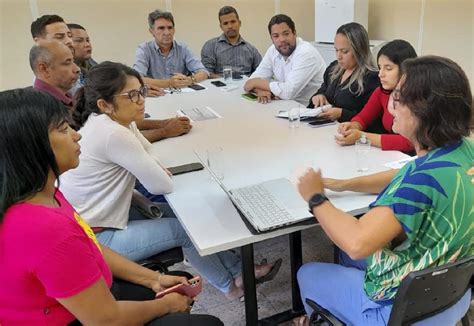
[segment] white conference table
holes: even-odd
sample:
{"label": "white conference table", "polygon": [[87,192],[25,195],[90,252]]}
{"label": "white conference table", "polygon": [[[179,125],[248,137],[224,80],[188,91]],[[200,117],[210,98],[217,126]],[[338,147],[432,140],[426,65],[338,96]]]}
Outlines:
{"label": "white conference table", "polygon": [[[223,117],[218,119],[195,122],[189,134],[156,142],[153,146],[162,164],[168,167],[199,161],[195,151],[205,160],[206,150],[221,146],[223,150],[221,159],[224,173],[224,184],[230,189],[282,177],[290,177],[297,171],[308,165],[320,168],[325,177],[346,178],[357,176],[354,146],[341,147],[334,142],[337,124],[313,129],[302,121],[299,128],[291,129],[287,120],[274,117],[278,111],[300,106],[297,102],[278,100],[265,105],[241,98],[243,81],[233,81],[238,89],[226,92],[206,81],[202,83],[208,89],[189,93],[176,93],[157,98],[146,98],[146,111],[153,118],[162,119],[175,116],[178,109],[188,109],[207,106]],[[227,196],[206,170],[174,176],[174,192],[165,196],[200,254],[205,255],[240,247],[242,252],[247,324],[256,324],[258,319],[256,303],[255,282],[253,275],[253,243],[286,234],[290,234],[290,244],[296,256],[292,262],[293,275],[301,263],[301,230],[315,225],[295,226],[257,235],[251,233]],[[327,195],[335,206],[354,215],[364,213],[376,196],[349,192],[339,193],[328,191]],[[382,151],[374,146],[368,154],[369,173],[387,170],[383,164],[405,158],[405,154],[395,151]],[[298,288],[293,293],[293,310],[302,309]],[[295,275],[292,279],[296,286]]]}

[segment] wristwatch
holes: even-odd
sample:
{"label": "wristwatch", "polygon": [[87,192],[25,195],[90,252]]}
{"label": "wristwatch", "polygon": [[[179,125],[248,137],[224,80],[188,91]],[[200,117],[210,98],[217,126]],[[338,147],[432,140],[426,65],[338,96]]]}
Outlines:
{"label": "wristwatch", "polygon": [[316,193],[308,200],[308,204],[310,213],[313,213],[313,208],[316,207],[329,200],[324,193]]}

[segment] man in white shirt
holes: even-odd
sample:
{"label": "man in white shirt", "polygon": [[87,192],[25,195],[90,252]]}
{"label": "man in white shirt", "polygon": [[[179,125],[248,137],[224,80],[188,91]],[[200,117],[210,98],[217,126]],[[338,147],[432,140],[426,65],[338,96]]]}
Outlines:
{"label": "man in white shirt", "polygon": [[273,16],[268,24],[268,28],[273,44],[267,51],[262,61],[250,78],[244,85],[245,91],[256,93],[259,103],[269,103],[272,97],[277,99],[294,100],[306,106],[312,94],[318,90],[323,81],[323,75],[326,68],[326,64],[317,49],[309,43],[297,37],[294,23],[291,18],[283,14]]}

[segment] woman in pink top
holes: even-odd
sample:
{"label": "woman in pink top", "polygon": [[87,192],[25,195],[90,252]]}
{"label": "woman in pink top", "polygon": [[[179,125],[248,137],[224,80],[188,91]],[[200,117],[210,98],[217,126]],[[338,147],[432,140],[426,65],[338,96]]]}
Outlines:
{"label": "woman in pink top", "polygon": [[[417,56],[413,47],[407,42],[403,40],[394,40],[384,45],[378,53],[377,60],[379,68],[379,76],[381,84],[372,94],[367,103],[359,113],[351,119],[351,122],[347,122],[340,124],[338,130],[339,134],[336,137],[336,142],[341,145],[353,145],[356,141],[362,137],[369,139],[372,145],[383,148],[381,150],[397,150],[405,152],[414,152],[413,144],[406,138],[393,132],[392,128],[393,122],[393,116],[389,111],[389,99],[401,76],[400,71],[400,67],[403,61],[409,58],[413,58]],[[364,132],[373,122],[378,120],[380,116],[386,132],[382,134]]]}
{"label": "woman in pink top", "polygon": [[[192,298],[175,293],[156,299],[154,293],[174,285],[188,282],[184,277],[162,275],[132,262],[98,243],[93,232],[55,186],[60,174],[78,165],[80,149],[78,142],[81,136],[68,125],[69,114],[67,109],[50,95],[30,89],[21,89],[0,92],[0,150],[2,154],[0,162],[0,262],[0,325],[64,325],[75,323],[104,325],[115,324],[133,325],[140,324],[169,323],[179,325],[196,322],[200,325],[223,325],[215,317],[173,313],[187,313],[191,310]],[[118,292],[111,293],[111,284]],[[122,280],[113,282],[113,276]],[[138,291],[144,295],[137,296]]]}

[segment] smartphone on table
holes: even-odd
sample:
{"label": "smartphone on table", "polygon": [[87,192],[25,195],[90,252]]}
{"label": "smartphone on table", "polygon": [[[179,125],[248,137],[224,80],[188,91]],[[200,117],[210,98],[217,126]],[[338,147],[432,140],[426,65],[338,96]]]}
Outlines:
{"label": "smartphone on table", "polygon": [[246,94],[242,94],[241,96],[246,99],[252,101],[256,101],[258,97],[257,96],[256,94],[252,93],[244,93]]}
{"label": "smartphone on table", "polygon": [[166,168],[171,172],[172,175],[177,175],[195,171],[198,171],[204,169],[204,167],[201,163],[197,162],[193,163],[191,163],[173,167]]}
{"label": "smartphone on table", "polygon": [[222,87],[227,85],[221,81],[217,80],[215,81],[211,81],[211,85],[212,84],[217,87]]}
{"label": "smartphone on table", "polygon": [[197,91],[199,90],[203,90],[206,88],[201,85],[197,84],[192,84],[188,86],[188,87]]}
{"label": "smartphone on table", "polygon": [[327,119],[317,118],[313,120],[308,122],[308,125],[311,127],[315,128],[322,127],[328,125],[332,125],[336,123],[337,122]]}
{"label": "smartphone on table", "polygon": [[183,284],[181,283],[160,292],[156,294],[156,298],[161,298],[166,295],[170,293],[174,293],[175,292],[189,297],[190,298],[194,298],[201,292],[202,288],[201,276],[197,276],[187,281],[190,284]]}

